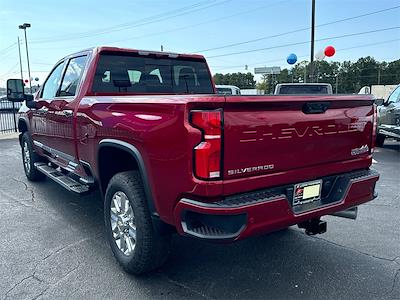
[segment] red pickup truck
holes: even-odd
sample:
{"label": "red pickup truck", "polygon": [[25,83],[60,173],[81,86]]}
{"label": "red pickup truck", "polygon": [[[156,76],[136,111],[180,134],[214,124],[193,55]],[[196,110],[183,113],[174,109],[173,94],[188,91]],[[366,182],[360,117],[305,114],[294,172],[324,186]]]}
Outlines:
{"label": "red pickup truck", "polygon": [[376,132],[376,108],[371,97],[364,95],[313,95],[227,96],[217,94],[205,59],[201,56],[105,47],[98,47],[67,56],[57,63],[35,97],[23,94],[22,80],[12,79],[8,80],[8,99],[14,101],[26,100],[27,109],[20,113],[18,124],[24,169],[28,180],[35,181],[48,177],[72,192],[83,194],[99,188],[104,198],[105,227],[112,251],[125,270],[138,274],[154,269],[164,262],[168,254],[170,235],[174,233],[206,240],[231,241],[279,230],[297,224],[309,234],[326,232],[326,223],[319,217],[330,214],[354,218],[357,206],[375,198],[375,185],[380,175],[370,168]]}

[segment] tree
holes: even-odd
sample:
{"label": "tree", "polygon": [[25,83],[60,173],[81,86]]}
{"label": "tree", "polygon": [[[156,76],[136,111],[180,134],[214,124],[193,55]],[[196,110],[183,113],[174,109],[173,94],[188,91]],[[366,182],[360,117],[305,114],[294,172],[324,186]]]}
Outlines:
{"label": "tree", "polygon": [[268,94],[270,90],[270,86],[269,79],[268,75],[264,74],[262,77],[262,81],[257,83],[256,86],[257,90],[260,90],[267,94]]}
{"label": "tree", "polygon": [[213,77],[215,84],[222,85],[233,85],[238,87],[242,89],[250,89],[255,88],[256,80],[255,82],[254,77],[252,73],[248,72],[249,73],[243,73],[239,72],[237,73],[230,73],[226,74],[216,73]]}
{"label": "tree", "polygon": [[393,61],[385,65],[383,70],[381,73],[381,82],[384,84],[393,84],[400,83],[400,58],[399,60]]}
{"label": "tree", "polygon": [[[373,57],[367,56],[359,59],[355,62],[347,61],[340,62],[318,61],[315,62],[315,75],[313,79],[317,82],[330,83],[335,93],[336,91],[336,79],[338,84],[338,93],[356,93],[364,86],[368,86],[380,84],[391,84],[395,85],[400,83],[400,59],[389,63],[376,61]],[[263,75],[261,81],[256,84],[257,89],[262,90],[267,94],[273,93],[276,83],[302,83],[305,79],[309,83],[309,78],[308,74],[309,68],[309,61],[302,61],[293,66],[291,69],[283,68],[279,75]],[[228,84],[235,85],[241,88],[254,88],[255,82],[252,73],[243,74],[241,73],[223,74],[217,73],[214,77],[216,84]]]}
{"label": "tree", "polygon": [[[307,81],[307,75],[309,66],[309,62],[307,61],[302,61],[298,63],[293,67],[292,66],[291,73],[293,74],[293,82],[296,83],[301,83]],[[292,80],[290,81],[291,83],[292,81]]]}

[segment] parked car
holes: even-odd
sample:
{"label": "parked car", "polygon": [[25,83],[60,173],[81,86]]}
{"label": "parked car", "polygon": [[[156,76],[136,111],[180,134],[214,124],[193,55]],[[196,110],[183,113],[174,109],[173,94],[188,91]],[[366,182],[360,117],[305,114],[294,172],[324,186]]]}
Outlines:
{"label": "parked car", "polygon": [[286,228],[297,223],[308,235],[326,232],[326,223],[320,217],[329,214],[355,218],[356,207],[375,198],[375,185],[380,175],[370,168],[375,139],[376,108],[370,95],[330,96],[327,103],[324,95],[296,96],[243,96],[217,95],[207,63],[203,56],[107,47],[99,47],[70,55],[58,61],[35,97],[17,93],[22,80],[15,79],[7,82],[11,92],[10,100],[19,101],[25,99],[28,110],[19,115],[18,124],[24,171],[28,180],[35,181],[48,177],[68,190],[82,195],[98,189],[103,198],[106,235],[114,255],[125,270],[137,274],[159,267],[167,258],[171,233],[176,232],[185,236],[212,241],[233,241]]}
{"label": "parked car", "polygon": [[282,83],[276,85],[274,93],[275,95],[296,94],[332,94],[332,88],[331,84],[325,83]]}
{"label": "parked car", "polygon": [[237,87],[232,85],[217,85],[215,86],[218,94],[227,95],[240,95],[241,93],[240,88]]}
{"label": "parked car", "polygon": [[400,85],[398,85],[392,92],[388,98],[383,104],[378,107],[378,131],[376,143],[377,146],[383,146],[384,142],[387,137],[394,138],[400,141]]}

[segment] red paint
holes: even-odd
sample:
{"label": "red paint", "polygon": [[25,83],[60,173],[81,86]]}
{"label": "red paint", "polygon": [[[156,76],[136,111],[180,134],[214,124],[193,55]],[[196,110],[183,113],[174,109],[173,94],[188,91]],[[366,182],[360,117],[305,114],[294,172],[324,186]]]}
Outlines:
{"label": "red paint", "polygon": [[[48,109],[47,113],[40,116],[38,111],[27,113],[34,139],[74,157],[76,162],[83,161],[89,163],[98,179],[97,152],[99,142],[104,139],[116,139],[130,143],[138,149],[143,158],[156,210],[163,221],[176,226],[181,233],[180,214],[183,209],[204,210],[196,207],[187,207],[179,201],[184,197],[205,202],[220,200],[225,196],[260,189],[310,180],[333,174],[337,174],[370,167],[372,158],[370,152],[356,156],[350,156],[351,149],[367,144],[370,150],[373,146],[372,130],[374,113],[371,97],[367,95],[330,96],[246,96],[228,97],[216,95],[109,95],[90,92],[100,51],[138,52],[138,50],[104,47],[80,53],[89,55],[89,60],[78,94],[72,99],[59,99],[45,104]],[[344,202],[295,217],[285,198],[263,205],[250,206],[246,208],[250,221],[240,238],[263,232],[271,231],[368,201],[372,199],[372,187],[376,179],[353,184]],[[220,110],[222,119],[221,160],[221,178],[216,180],[202,180],[195,176],[193,151],[205,138],[200,129],[190,122],[190,112],[196,110]],[[304,114],[301,110],[304,102],[326,101],[332,104],[324,114]],[[254,168],[257,170],[228,176],[228,170]],[[64,167],[68,162],[59,159],[51,160]],[[77,171],[78,175],[85,176],[85,170],[80,165]],[[66,109],[71,110],[74,115],[68,116],[60,114]],[[203,58],[198,55],[181,55],[187,57]],[[229,214],[238,211],[217,211]],[[214,215],[214,209],[205,211]],[[256,169],[264,165],[273,167]],[[156,53],[161,56],[167,53]]]}
{"label": "red paint", "polygon": [[314,218],[340,211],[362,204],[373,199],[373,187],[379,176],[366,180],[355,182],[351,185],[343,201],[342,202],[297,215],[294,214],[286,197],[279,198],[273,201],[236,208],[206,208],[181,202],[179,202],[174,211],[178,232],[184,234],[183,230],[180,224],[180,218],[184,210],[189,210],[205,214],[220,214],[234,215],[246,213],[248,221],[245,228],[234,240],[238,240],[255,235],[276,231],[305,221]]}

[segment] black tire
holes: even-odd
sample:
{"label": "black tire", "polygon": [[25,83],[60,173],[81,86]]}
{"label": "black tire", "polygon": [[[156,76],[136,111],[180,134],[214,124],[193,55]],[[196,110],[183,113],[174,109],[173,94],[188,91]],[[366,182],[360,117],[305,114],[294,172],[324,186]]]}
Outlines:
{"label": "black tire", "polygon": [[381,134],[378,134],[376,138],[376,146],[379,147],[383,147],[385,139],[385,135]]}
{"label": "black tire", "polygon": [[[45,179],[46,177],[45,175],[41,173],[35,168],[34,164],[37,162],[42,162],[43,160],[34,150],[32,140],[28,132],[24,132],[22,136],[21,142],[22,158],[24,170],[26,176],[28,180],[33,181],[40,181]],[[29,155],[29,157],[27,160],[27,155]]]}
{"label": "black tire", "polygon": [[[170,234],[161,234],[155,231],[147,205],[143,189],[141,177],[137,171],[120,172],[111,178],[106,191],[104,207],[104,215],[107,238],[109,242],[114,255],[119,263],[127,273],[140,274],[148,272],[161,266],[166,260],[168,256],[170,247]],[[127,255],[119,248],[113,234],[111,222],[111,203],[113,196],[122,191],[128,199],[131,207],[133,211],[136,228],[135,247],[131,254]]]}

